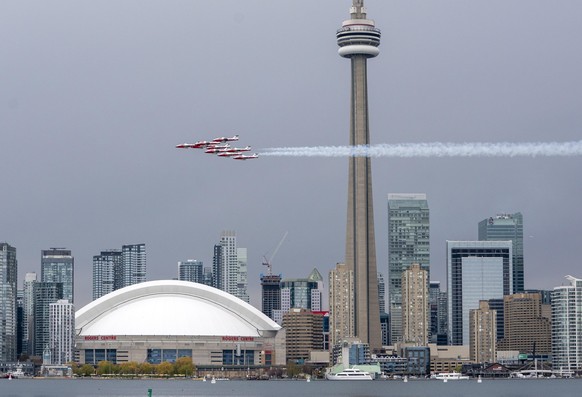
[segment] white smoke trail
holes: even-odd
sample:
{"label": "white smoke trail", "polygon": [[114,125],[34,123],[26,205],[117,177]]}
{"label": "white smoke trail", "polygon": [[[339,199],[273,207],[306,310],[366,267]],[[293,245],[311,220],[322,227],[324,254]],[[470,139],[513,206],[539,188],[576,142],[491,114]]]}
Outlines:
{"label": "white smoke trail", "polygon": [[512,143],[508,142],[492,143],[445,143],[439,142],[423,143],[386,144],[355,146],[330,146],[265,148],[260,152],[260,156],[311,157],[384,157],[401,158],[424,157],[523,157],[582,156],[582,141],[571,141],[569,142],[546,142]]}

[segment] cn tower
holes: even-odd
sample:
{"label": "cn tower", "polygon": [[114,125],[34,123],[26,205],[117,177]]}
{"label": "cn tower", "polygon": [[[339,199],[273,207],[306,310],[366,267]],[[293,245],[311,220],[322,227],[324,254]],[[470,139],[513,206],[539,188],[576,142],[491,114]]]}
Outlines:
{"label": "cn tower", "polygon": [[[351,157],[349,161],[348,201],[345,263],[353,270],[354,280],[354,329],[357,337],[364,343],[368,343],[372,351],[381,348],[381,336],[375,239],[373,215],[372,181],[371,172],[371,159],[367,157]],[[368,113],[367,76],[367,59],[378,56],[381,32],[375,26],[374,21],[367,19],[366,11],[363,0],[354,0],[350,12],[351,18],[343,22],[342,28],[337,31],[338,50],[339,56],[351,59],[351,106],[350,129],[350,146],[370,145]]]}

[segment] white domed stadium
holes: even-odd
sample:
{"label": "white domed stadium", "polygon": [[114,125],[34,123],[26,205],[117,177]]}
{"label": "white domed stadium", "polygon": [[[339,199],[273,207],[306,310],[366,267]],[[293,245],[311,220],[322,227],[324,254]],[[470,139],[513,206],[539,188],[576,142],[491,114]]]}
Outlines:
{"label": "white domed stadium", "polygon": [[132,361],[156,364],[165,361],[173,362],[180,357],[191,357],[199,369],[208,369],[267,368],[273,365],[283,364],[285,360],[284,337],[277,338],[280,326],[254,307],[226,292],[199,283],[171,280],[162,280],[136,284],[110,293],[90,303],[76,313],[76,348],[79,353],[79,363],[96,364],[101,361],[120,363]]}

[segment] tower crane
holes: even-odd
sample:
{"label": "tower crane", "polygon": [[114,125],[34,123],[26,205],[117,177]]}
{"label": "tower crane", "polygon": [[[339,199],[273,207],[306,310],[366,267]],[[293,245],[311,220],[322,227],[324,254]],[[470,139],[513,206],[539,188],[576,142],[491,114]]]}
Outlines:
{"label": "tower crane", "polygon": [[267,267],[267,275],[272,275],[272,263],[271,263],[278,251],[288,234],[288,231],[286,231],[274,250],[270,258],[268,259],[267,260],[266,255],[267,254],[263,255],[263,261],[262,265]]}

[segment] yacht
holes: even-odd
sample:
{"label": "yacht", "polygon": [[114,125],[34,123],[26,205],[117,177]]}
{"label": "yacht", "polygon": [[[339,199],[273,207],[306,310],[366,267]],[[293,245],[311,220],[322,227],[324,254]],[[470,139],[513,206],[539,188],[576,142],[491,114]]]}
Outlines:
{"label": "yacht", "polygon": [[356,368],[348,368],[336,374],[326,373],[326,379],[331,380],[373,380],[373,376],[369,373]]}
{"label": "yacht", "polygon": [[462,375],[461,373],[455,372],[451,372],[449,373],[445,373],[433,374],[430,379],[444,380],[442,381],[455,380],[468,380],[469,376]]}

